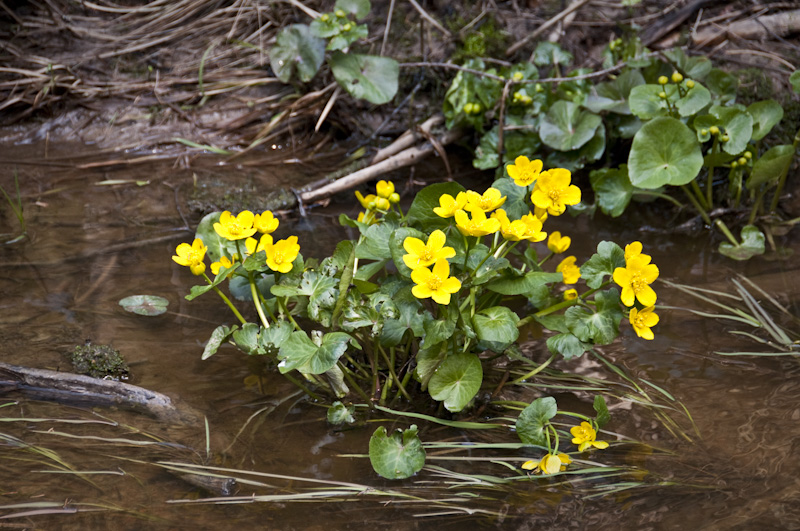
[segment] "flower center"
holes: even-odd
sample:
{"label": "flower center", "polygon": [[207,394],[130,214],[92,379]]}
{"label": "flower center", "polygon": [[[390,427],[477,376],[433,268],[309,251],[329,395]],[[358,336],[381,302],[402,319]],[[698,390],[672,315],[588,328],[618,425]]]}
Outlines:
{"label": "flower center", "polygon": [[558,201],[560,194],[560,190],[553,189],[548,192],[548,197],[553,201]]}
{"label": "flower center", "polygon": [[648,284],[645,280],[641,278],[639,274],[635,274],[631,280],[631,286],[635,293],[637,293],[644,289]]}
{"label": "flower center", "polygon": [[284,255],[283,253],[279,251],[275,251],[273,257],[273,261],[278,264],[280,264],[284,262]]}
{"label": "flower center", "polygon": [[427,246],[420,256],[421,261],[429,261],[433,259],[433,253]]}
{"label": "flower center", "polygon": [[435,291],[439,290],[442,284],[442,279],[436,275],[432,275],[427,281],[427,285],[430,290]]}

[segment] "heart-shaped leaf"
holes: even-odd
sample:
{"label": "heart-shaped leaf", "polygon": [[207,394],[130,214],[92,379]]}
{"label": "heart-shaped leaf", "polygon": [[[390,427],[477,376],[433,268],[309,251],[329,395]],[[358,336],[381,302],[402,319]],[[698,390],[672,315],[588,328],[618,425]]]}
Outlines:
{"label": "heart-shaped leaf", "polygon": [[215,354],[222,343],[228,339],[234,331],[238,330],[238,326],[229,327],[225,325],[221,325],[214,330],[205,347],[201,359],[205,360]]}
{"label": "heart-shaped leaf", "polygon": [[712,106],[709,112],[718,118],[721,127],[724,128],[724,132],[728,137],[728,141],[721,143],[723,150],[730,154],[739,154],[745,149],[752,136],[753,128],[753,117],[748,113],[734,107],[730,107]]}
{"label": "heart-shaped leaf", "polygon": [[625,262],[624,252],[620,246],[614,242],[610,241],[602,241],[598,244],[596,253],[580,267],[581,278],[586,282],[587,286],[594,289],[598,288],[603,284],[605,276],[612,276],[615,269],[619,267],[625,267]]}
{"label": "heart-shaped leaf", "polygon": [[777,181],[787,171],[791,164],[795,153],[795,148],[791,145],[779,145],[771,148],[760,157],[754,164],[753,169],[748,179],[746,184],[748,188],[754,188],[764,183],[773,182]]}
{"label": "heart-shaped leaf", "polygon": [[553,104],[541,122],[539,130],[539,134],[543,143],[552,148],[561,151],[568,151],[577,149],[590,141],[595,134],[596,129],[601,125],[602,119],[597,115],[590,112],[581,111],[579,105],[570,101],[559,100]]}
{"label": "heart-shaped leaf", "polygon": [[504,306],[495,306],[477,312],[472,318],[473,327],[479,341],[478,348],[491,350],[497,353],[501,353],[518,339],[519,333],[516,324],[520,318],[510,309]]}
{"label": "heart-shaped leaf", "polygon": [[325,51],[325,42],[314,35],[308,26],[303,24],[294,24],[286,27],[279,32],[276,38],[276,45],[270,51],[270,62],[273,70],[282,82],[288,83],[295,73],[301,81],[308,82],[312,79],[319,69],[324,59]]}
{"label": "heart-shaped leaf", "polygon": [[629,176],[632,184],[641,188],[654,189],[668,184],[677,186],[689,183],[697,176],[703,164],[703,156],[695,134],[687,126],[677,119],[669,117],[658,117],[645,124],[634,137],[628,161]]}
{"label": "heart-shaped leaf", "polygon": [[472,399],[480,389],[483,379],[483,373],[480,360],[475,354],[467,353],[457,353],[449,356],[444,360],[430,380],[428,387],[431,397],[442,402],[448,411],[455,412],[461,411]]}
{"label": "heart-shaped leaf", "polygon": [[324,373],[333,367],[346,350],[351,338],[348,334],[341,332],[333,332],[325,334],[321,337],[319,345],[313,341],[304,331],[295,331],[281,346],[277,356],[281,361],[278,366],[279,370],[282,374],[295,369],[304,374],[320,374]]}
{"label": "heart-shaped leaf", "polygon": [[356,98],[363,99],[375,104],[382,104],[391,101],[398,89],[399,66],[396,60],[385,57],[349,53],[347,54],[338,51],[333,53],[329,61],[333,75],[338,83],[351,95]]}
{"label": "heart-shaped leaf", "polygon": [[605,168],[597,170],[593,170],[590,174],[590,182],[595,192],[595,196],[599,206],[604,213],[613,217],[617,217],[621,215],[631,201],[635,189],[629,180],[627,165],[623,164],[617,169],[611,168]]}
{"label": "heart-shaped leaf", "polygon": [[752,141],[758,141],[765,137],[770,131],[783,117],[784,113],[783,108],[779,103],[771,99],[762,101],[756,102],[747,107],[747,113],[751,115],[753,119]]}
{"label": "heart-shaped leaf", "polygon": [[425,465],[426,453],[418,436],[418,427],[413,425],[405,431],[397,429],[389,436],[384,426],[378,427],[370,439],[369,446],[369,456],[373,469],[381,476],[388,479],[405,479],[417,473]]}
{"label": "heart-shaped leaf", "polygon": [[546,428],[549,424],[549,422],[558,412],[557,404],[555,398],[551,397],[543,397],[535,400],[526,407],[519,415],[515,424],[517,435],[524,444],[547,447],[547,439]]}
{"label": "heart-shaped leaf", "polygon": [[721,243],[719,247],[720,253],[732,259],[740,261],[747,260],[754,256],[763,254],[765,251],[765,236],[755,225],[746,225],[741,232],[741,236],[742,242],[736,245],[726,242]]}
{"label": "heart-shaped leaf", "polygon": [[122,299],[118,302],[126,311],[145,316],[155,316],[160,315],[166,312],[169,302],[166,298],[153,295],[134,295]]}

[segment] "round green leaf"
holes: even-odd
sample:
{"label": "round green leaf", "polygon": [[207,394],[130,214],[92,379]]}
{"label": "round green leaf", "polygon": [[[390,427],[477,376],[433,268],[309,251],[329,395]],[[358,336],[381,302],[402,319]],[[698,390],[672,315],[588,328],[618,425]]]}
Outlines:
{"label": "round green leaf", "polygon": [[589,112],[581,111],[579,105],[568,101],[560,100],[553,104],[541,121],[539,132],[542,142],[551,148],[561,151],[569,151],[579,148],[591,140],[596,130],[601,125],[602,120],[599,116]]}
{"label": "round green leaf", "polygon": [[547,447],[547,436],[545,430],[550,420],[557,414],[558,410],[555,398],[551,397],[542,397],[534,401],[525,408],[520,414],[516,422],[516,431],[521,441],[525,444]]}
{"label": "round green leaf", "polygon": [[734,107],[727,107],[715,106],[710,109],[711,114],[718,117],[720,122],[720,126],[724,129],[724,133],[728,135],[729,140],[721,144],[724,151],[730,154],[739,154],[745,149],[752,136],[753,130],[753,119],[750,114]]}
{"label": "round green leaf", "polygon": [[338,51],[333,53],[329,61],[333,75],[338,83],[351,95],[356,98],[363,99],[375,104],[381,104],[389,102],[397,92],[398,84],[399,67],[396,60],[389,58],[376,56],[355,54],[346,54]]}
{"label": "round green leaf", "polygon": [[721,243],[719,249],[720,253],[732,259],[741,261],[747,260],[756,255],[762,255],[765,251],[765,236],[755,225],[746,225],[741,232],[742,242],[736,245],[726,242]]}
{"label": "round green leaf", "polygon": [[800,70],[796,70],[790,75],[789,80],[795,93],[800,94]]}
{"label": "round green leaf", "polygon": [[483,378],[482,366],[479,359],[475,354],[465,353],[459,353],[447,357],[429,381],[429,391],[433,399],[444,402],[444,406],[448,411],[455,412],[461,411],[479,391]]}
{"label": "round green leaf", "polygon": [[791,145],[779,145],[773,147],[763,154],[755,163],[746,184],[748,188],[753,188],[763,183],[773,181],[777,181],[788,169],[791,164],[795,153],[795,148]]}
{"label": "round green leaf", "polygon": [[417,434],[418,430],[416,425],[413,425],[405,431],[396,430],[389,436],[384,426],[378,427],[370,439],[369,446],[369,456],[373,469],[381,476],[388,479],[405,479],[417,473],[425,465],[426,453]]}
{"label": "round green leaf", "polygon": [[667,107],[666,100],[659,97],[659,95],[663,90],[671,100],[677,89],[674,85],[666,85],[664,86],[652,84],[634,86],[630,91],[629,104],[631,113],[643,120],[648,120],[660,116],[667,115],[669,111]]}
{"label": "round green leaf", "polygon": [[627,165],[623,164],[618,169],[610,168],[604,168],[597,170],[593,170],[590,174],[590,181],[595,193],[596,199],[599,206],[604,213],[613,217],[617,217],[622,214],[631,200],[635,189],[631,184],[628,176]]}
{"label": "round green leaf", "polygon": [[324,59],[325,51],[325,42],[314,35],[308,26],[303,24],[294,24],[288,26],[279,32],[276,38],[276,45],[270,51],[270,62],[273,70],[282,82],[288,83],[295,72],[302,82],[309,82],[317,72]]}
{"label": "round green leaf", "polygon": [[169,301],[163,297],[152,295],[137,295],[124,298],[118,302],[126,311],[145,316],[155,316],[160,315],[166,312]]}
{"label": "round green leaf", "polygon": [[753,122],[752,141],[758,141],[765,137],[776,124],[783,118],[784,112],[782,106],[774,100],[770,99],[754,103],[747,107],[747,112],[753,117]]}
{"label": "round green leaf", "polygon": [[689,183],[698,175],[703,163],[703,156],[695,134],[687,126],[677,119],[669,117],[659,117],[645,124],[634,137],[628,161],[629,176],[632,185],[651,190],[664,185],[681,185]]}
{"label": "round green leaf", "polygon": [[696,113],[708,105],[711,101],[711,96],[709,91],[699,83],[695,83],[694,87],[688,90],[686,94],[675,102],[676,108],[681,116],[690,116]]}
{"label": "round green leaf", "polygon": [[479,340],[478,348],[491,350],[497,353],[501,353],[518,339],[519,333],[516,324],[520,318],[510,309],[504,306],[496,306],[482,310],[474,315],[472,319],[473,326]]}

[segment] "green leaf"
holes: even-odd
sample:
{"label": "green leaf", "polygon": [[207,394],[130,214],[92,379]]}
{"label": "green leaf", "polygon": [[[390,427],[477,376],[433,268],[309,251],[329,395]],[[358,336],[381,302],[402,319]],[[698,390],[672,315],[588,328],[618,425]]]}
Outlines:
{"label": "green leaf", "polygon": [[565,360],[567,360],[578,357],[591,348],[591,344],[583,342],[572,333],[561,333],[547,339],[546,344],[549,351],[553,354],[561,354]]}
{"label": "green leaf", "polygon": [[428,321],[424,323],[424,334],[422,343],[420,345],[421,348],[427,348],[447,340],[452,336],[455,331],[456,319],[454,315],[454,318],[442,319]]}
{"label": "green leaf", "polygon": [[548,284],[559,282],[563,280],[563,275],[560,273],[553,273],[537,271],[531,271],[522,276],[506,276],[490,282],[486,284],[486,289],[493,292],[508,296],[522,295],[526,296],[539,288]]}
{"label": "green leaf", "polygon": [[489,256],[489,248],[482,244],[478,244],[471,250],[467,259],[466,269],[474,272],[472,283],[473,286],[484,284],[495,277],[497,272],[505,269],[510,266],[510,262],[505,258],[496,258],[493,256]]}
{"label": "green leaf", "polygon": [[708,75],[711,70],[711,62],[706,56],[687,56],[683,50],[679,48],[664,51],[664,55],[675,64],[676,68],[687,78],[702,81]]}
{"label": "green leaf", "polygon": [[333,74],[337,82],[352,96],[359,99],[364,99],[374,104],[382,104],[391,101],[397,92],[398,86],[399,65],[396,60],[385,57],[349,53],[347,54],[337,51],[331,55],[329,62]]}
{"label": "green leaf", "polygon": [[678,186],[689,183],[698,175],[703,163],[702,151],[695,135],[687,126],[677,119],[669,117],[658,117],[645,124],[634,137],[628,161],[629,176],[632,184],[641,188],[652,189],[669,184]]}
{"label": "green leaf", "polygon": [[510,220],[520,219],[523,215],[527,215],[531,209],[530,203],[526,200],[528,190],[524,187],[517,186],[510,177],[503,177],[494,181],[491,186],[499,190],[503,196],[506,196],[506,200],[501,207],[506,213]]}
{"label": "green leaf", "polygon": [[249,355],[258,354],[263,354],[264,352],[261,347],[259,336],[260,326],[253,323],[244,323],[240,329],[233,332],[232,335],[233,341],[240,350]]}
{"label": "green leaf", "polygon": [[545,145],[560,151],[569,151],[579,148],[591,140],[596,130],[602,124],[602,119],[596,114],[580,110],[580,106],[572,102],[560,100],[553,104],[541,122],[539,130],[540,138]]}
{"label": "green leaf", "polygon": [[449,356],[444,360],[430,380],[428,388],[431,397],[438,401],[443,402],[445,407],[448,411],[455,412],[461,411],[472,399],[480,389],[483,378],[482,366],[477,355],[469,353],[458,353]]}
{"label": "green leaf", "polygon": [[425,465],[426,453],[417,434],[418,430],[415,424],[405,431],[397,429],[389,436],[384,426],[379,426],[371,437],[369,443],[369,455],[372,466],[376,473],[387,479],[405,479],[417,473]]}
{"label": "green leaf", "polygon": [[281,29],[276,38],[276,45],[270,51],[270,61],[272,69],[280,80],[285,83],[289,82],[295,73],[302,82],[309,82],[316,74],[324,59],[325,51],[325,41],[313,35],[308,25],[294,24]]}
{"label": "green leaf", "polygon": [[783,117],[784,113],[782,106],[774,100],[770,99],[754,103],[747,107],[747,113],[751,115],[753,119],[753,127],[751,140],[755,142],[760,140],[768,134],[776,124],[780,122]]}
{"label": "green leaf", "polygon": [[408,227],[401,227],[390,234],[389,241],[389,248],[391,253],[391,257],[399,273],[405,277],[410,278],[411,270],[403,260],[403,256],[408,254],[403,246],[405,239],[409,237],[417,238],[425,244],[428,239],[428,235],[416,229]]}
{"label": "green leaf", "polygon": [[[459,71],[448,88],[443,103],[443,113],[446,119],[445,125],[449,129],[457,125],[468,124],[478,130],[483,132],[484,112],[494,107],[499,99],[502,91],[502,85],[496,80],[463,71]],[[493,68],[486,68],[485,63],[479,59],[472,59],[464,63],[464,67],[493,74],[497,72]],[[464,112],[464,108],[467,103],[474,104],[479,103],[484,111],[476,114],[468,114]]]}
{"label": "green leaf", "polygon": [[609,344],[619,335],[619,324],[623,316],[619,306],[619,292],[614,288],[595,294],[596,311],[592,312],[582,307],[575,306],[568,308],[565,314],[565,322],[570,331],[581,341],[601,345]]}
{"label": "green leaf", "polygon": [[214,223],[218,222],[222,212],[212,212],[203,217],[198,225],[195,238],[200,238],[207,248],[206,255],[212,262],[218,262],[221,256],[226,256],[230,258],[232,255],[227,248],[229,241],[217,234],[213,227]]}
{"label": "green leaf", "polygon": [[583,105],[594,112],[608,111],[624,115],[630,115],[631,111],[628,104],[628,99],[633,88],[645,84],[645,80],[639,70],[631,69],[623,73],[614,81],[605,83],[601,83],[595,86],[594,93],[589,95]]}
{"label": "green leaf", "polygon": [[599,428],[601,428],[609,422],[611,418],[609,411],[606,404],[605,400],[602,395],[596,395],[593,402],[593,408],[596,413],[596,421]]}
{"label": "green leaf", "polygon": [[397,227],[394,224],[385,220],[383,222],[369,226],[356,248],[356,257],[362,259],[377,260],[392,259],[392,255],[390,247],[390,242],[392,234]]}
{"label": "green leaf", "polygon": [[704,81],[708,89],[717,96],[716,104],[729,104],[736,100],[736,94],[738,86],[738,78],[718,68],[712,68]]}
{"label": "green leaf", "polygon": [[586,282],[587,286],[593,289],[599,288],[604,282],[604,276],[612,276],[615,269],[619,267],[625,267],[625,263],[624,251],[619,245],[614,242],[608,241],[602,241],[598,244],[596,253],[580,267],[581,278]]}
{"label": "green leaf", "polygon": [[346,406],[340,401],[334,401],[328,409],[326,417],[328,423],[334,426],[340,426],[344,424],[351,424],[355,422],[354,414],[355,410],[354,406]]}
{"label": "green leaf", "polygon": [[355,15],[356,19],[362,19],[368,15],[371,8],[370,0],[337,0],[334,7],[334,10],[341,9],[347,13],[351,13]]}
{"label": "green leaf", "polygon": [[439,199],[443,194],[448,194],[455,198],[459,192],[465,192],[466,190],[462,185],[456,182],[443,182],[441,183],[435,183],[425,187],[418,192],[411,205],[406,216],[409,223],[423,227],[427,230],[433,230],[437,228],[444,228],[450,223],[450,219],[441,218],[434,213],[433,209],[440,206]]}
{"label": "green leaf", "polygon": [[730,154],[739,154],[746,148],[751,138],[753,130],[753,117],[748,113],[733,107],[728,107],[712,106],[709,112],[720,120],[720,125],[729,138],[728,142],[722,142],[721,145],[724,151]]}
{"label": "green leaf", "polygon": [[259,336],[259,345],[264,352],[273,355],[277,355],[281,346],[291,335],[295,328],[287,321],[282,320],[274,323],[268,328],[261,330]]}
{"label": "green leaf", "polygon": [[795,93],[800,94],[800,70],[796,70],[789,76],[789,81]]}
{"label": "green leaf", "polygon": [[281,361],[278,366],[279,371],[283,374],[295,369],[304,374],[322,374],[331,369],[345,352],[351,339],[348,334],[341,332],[333,332],[325,334],[319,339],[319,345],[313,341],[305,331],[295,331],[281,346],[277,356]]}
{"label": "green leaf", "polygon": [[500,165],[500,157],[498,152],[499,132],[498,126],[494,126],[488,131],[482,135],[475,150],[474,156],[472,164],[477,169],[484,170],[496,168]]}
{"label": "green leaf", "polygon": [[720,253],[732,259],[740,261],[747,260],[754,256],[763,254],[765,251],[765,236],[755,225],[746,225],[741,232],[741,236],[742,242],[736,245],[726,242],[721,243],[719,247]]}
{"label": "green leaf", "polygon": [[512,310],[504,306],[495,306],[477,312],[472,318],[472,323],[479,342],[477,349],[488,349],[500,354],[519,338],[519,331],[516,324],[520,319]]}
{"label": "green leaf", "polygon": [[711,101],[711,94],[704,86],[696,82],[693,88],[689,89],[686,94],[675,102],[675,106],[682,117],[690,116],[705,108]]}
{"label": "green leaf", "polygon": [[515,424],[516,432],[522,442],[528,445],[534,445],[546,448],[548,447],[548,439],[546,431],[551,419],[558,413],[557,403],[554,397],[543,397],[535,400],[520,412]]}
{"label": "green leaf", "polygon": [[752,189],[764,183],[775,182],[789,169],[795,154],[795,148],[791,145],[779,145],[773,147],[766,152],[754,163],[752,171],[746,183],[747,187]]}
{"label": "green leaf", "polygon": [[533,63],[539,66],[553,65],[557,64],[566,65],[570,63],[573,59],[573,55],[556,44],[548,41],[540,41],[533,54]]}
{"label": "green leaf", "polygon": [[590,182],[595,192],[597,202],[599,206],[604,213],[613,217],[617,217],[621,215],[627,207],[633,196],[635,189],[629,180],[627,165],[623,163],[618,169],[606,168],[590,171]]}
{"label": "green leaf", "polygon": [[145,316],[155,316],[160,315],[166,312],[169,302],[166,298],[153,295],[136,295],[123,298],[119,301],[119,305],[123,307],[126,311]]}
{"label": "green leaf", "polygon": [[368,27],[364,24],[359,25],[353,25],[350,31],[340,31],[330,39],[326,48],[328,51],[343,50],[347,48],[360,39],[366,39],[368,36]]}
{"label": "green leaf", "polygon": [[635,86],[630,92],[629,105],[631,113],[643,120],[647,120],[661,116],[666,116],[669,112],[667,105],[666,100],[659,97],[660,92],[665,92],[670,100],[677,91],[677,88],[673,85],[666,85],[664,86],[652,84]]}
{"label": "green leaf", "polygon": [[381,333],[380,341],[382,346],[387,347],[394,347],[401,343],[406,331],[411,330],[414,337],[422,337],[425,332],[425,324],[433,319],[429,312],[419,313],[423,308],[421,303],[416,299],[411,300],[405,299],[396,299],[395,303],[397,310],[397,317],[393,319],[386,319]]}
{"label": "green leaf", "polygon": [[234,331],[238,329],[237,325],[230,327],[225,325],[221,325],[214,330],[205,347],[201,359],[205,360],[215,354],[222,343],[228,339]]}

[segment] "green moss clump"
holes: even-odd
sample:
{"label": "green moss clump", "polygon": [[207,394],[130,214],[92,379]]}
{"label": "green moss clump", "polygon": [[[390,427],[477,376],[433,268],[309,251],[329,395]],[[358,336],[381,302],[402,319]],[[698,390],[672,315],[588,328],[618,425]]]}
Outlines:
{"label": "green moss clump", "polygon": [[71,359],[74,371],[80,374],[84,374],[96,378],[104,379],[123,380],[128,378],[129,374],[129,367],[118,351],[109,345],[96,345],[87,340],[86,345],[76,346],[71,355]]}

